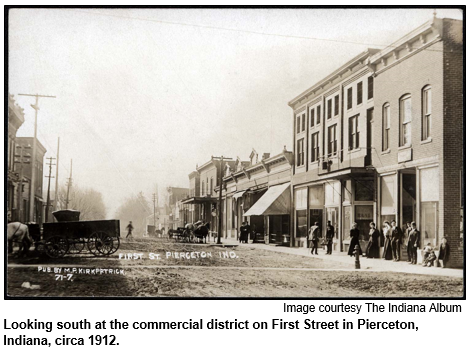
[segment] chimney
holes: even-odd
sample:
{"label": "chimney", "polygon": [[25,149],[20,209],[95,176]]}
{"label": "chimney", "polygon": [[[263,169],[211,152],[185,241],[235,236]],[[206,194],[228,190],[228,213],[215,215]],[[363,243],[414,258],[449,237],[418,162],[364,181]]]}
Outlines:
{"label": "chimney", "polygon": [[270,153],[263,153],[262,160],[266,160],[266,159],[270,158]]}

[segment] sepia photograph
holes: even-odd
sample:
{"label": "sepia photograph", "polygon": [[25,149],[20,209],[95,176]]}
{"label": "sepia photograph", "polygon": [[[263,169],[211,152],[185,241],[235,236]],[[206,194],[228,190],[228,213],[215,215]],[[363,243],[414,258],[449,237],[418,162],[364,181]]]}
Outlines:
{"label": "sepia photograph", "polygon": [[5,7],[5,108],[5,158],[4,223],[5,298],[176,298],[464,298],[463,165],[463,8],[259,8]]}

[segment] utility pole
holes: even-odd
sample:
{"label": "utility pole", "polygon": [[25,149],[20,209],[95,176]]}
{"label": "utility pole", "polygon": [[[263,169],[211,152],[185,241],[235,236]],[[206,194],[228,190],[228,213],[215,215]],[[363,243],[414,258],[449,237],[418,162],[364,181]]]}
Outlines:
{"label": "utility pole", "polygon": [[[58,194],[59,190],[58,185],[59,165],[59,153],[60,139],[58,136],[57,153],[57,157],[56,162],[57,160],[56,167],[55,186],[55,198],[54,200],[56,208],[58,208],[58,198],[59,198]],[[54,220],[55,222],[55,217]]]}
{"label": "utility pole", "polygon": [[156,227],[155,229],[156,223],[156,195],[157,194],[153,193],[153,199],[152,197],[153,205],[153,219],[154,233],[156,229]]}
{"label": "utility pole", "polygon": [[51,157],[49,157],[49,163],[46,165],[49,165],[49,175],[47,176],[45,176],[49,178],[48,182],[47,197],[47,199],[45,213],[45,218],[44,222],[48,222],[48,216],[50,204],[50,188],[51,178],[55,178],[52,176],[51,175],[52,169],[52,165],[56,165],[57,164],[53,164],[53,160],[55,160],[55,158]]}
{"label": "utility pole", "polygon": [[222,218],[223,214],[222,207],[222,199],[223,179],[223,155],[220,160],[220,188],[219,192],[218,209],[218,219],[217,224],[218,222],[217,233],[217,244],[221,244],[221,238]]}
{"label": "utility pole", "polygon": [[69,177],[67,185],[67,192],[65,204],[65,209],[68,209],[69,200],[69,196],[70,188],[72,185],[72,158],[71,160],[70,177]]}
{"label": "utility pole", "polygon": [[14,163],[16,163],[20,164],[20,169],[19,174],[20,182],[18,188],[17,202],[18,213],[17,218],[19,222],[23,219],[22,210],[22,201],[23,173],[23,164],[31,164],[31,159],[30,161],[31,155],[28,153],[24,153],[26,149],[31,149],[31,145],[23,146],[17,145],[15,149],[19,150],[19,154],[15,153],[15,157]]}
{"label": "utility pole", "polygon": [[34,138],[33,140],[32,157],[31,165],[32,173],[30,187],[29,220],[30,222],[34,221],[34,214],[35,192],[35,188],[36,170],[35,163],[36,165],[37,143],[37,119],[39,107],[39,97],[50,98],[56,98],[56,96],[43,95],[35,94],[23,94],[19,93],[18,95],[25,96],[30,96],[35,97],[35,104],[30,106],[35,110]]}

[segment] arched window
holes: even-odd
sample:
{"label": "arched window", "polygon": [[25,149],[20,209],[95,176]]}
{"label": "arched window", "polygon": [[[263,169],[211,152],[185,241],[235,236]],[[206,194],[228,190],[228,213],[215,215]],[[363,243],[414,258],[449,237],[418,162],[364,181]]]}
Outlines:
{"label": "arched window", "polygon": [[424,87],[422,91],[422,140],[428,140],[431,136],[431,122],[432,103],[431,86],[429,85]]}
{"label": "arched window", "polygon": [[401,97],[400,100],[400,135],[399,146],[406,146],[411,145],[411,132],[412,110],[411,96],[412,95],[408,94]]}
{"label": "arched window", "polygon": [[383,125],[382,142],[382,151],[385,151],[389,149],[389,142],[390,122],[390,107],[389,103],[385,103],[383,106],[382,111],[382,121]]}

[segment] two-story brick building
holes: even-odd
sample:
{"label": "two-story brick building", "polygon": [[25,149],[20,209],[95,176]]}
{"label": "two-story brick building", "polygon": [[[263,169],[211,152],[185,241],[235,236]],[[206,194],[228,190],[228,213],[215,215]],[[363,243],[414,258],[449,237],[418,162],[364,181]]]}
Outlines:
{"label": "two-story brick building", "polygon": [[450,243],[453,265],[461,265],[463,261],[463,240],[460,228],[462,217],[463,121],[463,68],[462,21],[435,18],[401,38],[385,49],[369,58],[369,64],[374,73],[374,110],[372,162],[378,173],[378,222],[394,219],[401,225],[415,220],[421,234],[421,247],[429,243],[437,248],[444,236]]}
{"label": "two-story brick building", "polygon": [[293,134],[295,154],[292,179],[294,211],[293,216],[294,226],[292,240],[292,246],[306,246],[307,231],[317,221],[323,233],[326,229],[327,221],[331,221],[336,233],[334,244],[336,249],[343,250],[349,243],[349,231],[353,221],[359,222],[363,237],[368,238],[369,224],[375,217],[374,171],[371,167],[371,122],[373,117],[374,81],[368,62],[370,56],[378,50],[369,49],[354,58],[288,103],[293,109],[294,130]]}

